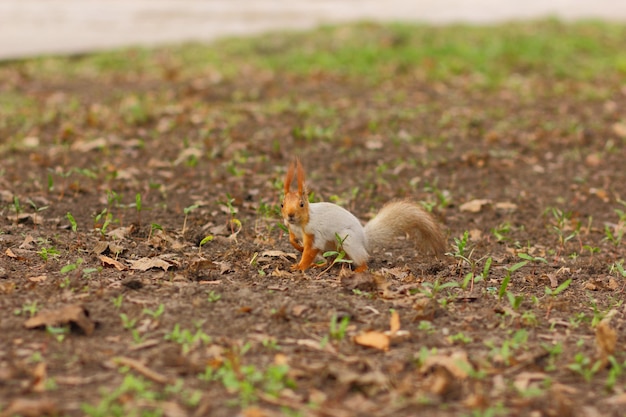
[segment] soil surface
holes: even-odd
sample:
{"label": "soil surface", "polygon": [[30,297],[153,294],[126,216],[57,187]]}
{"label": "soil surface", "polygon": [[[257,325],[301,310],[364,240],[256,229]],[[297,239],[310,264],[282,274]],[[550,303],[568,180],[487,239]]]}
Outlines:
{"label": "soil surface", "polygon": [[[622,80],[581,81],[515,76],[495,88],[481,88],[481,80],[460,76],[447,81],[426,80],[417,69],[395,68],[391,77],[376,83],[320,71],[309,76],[243,67],[237,77],[221,76],[218,67],[192,73],[171,65],[165,53],[152,68],[120,73],[83,72],[73,77],[54,76],[46,67],[17,63],[0,67],[2,92],[22,99],[0,125],[2,161],[0,175],[0,415],[152,415],[271,416],[278,415],[363,416],[415,415],[624,416],[626,381],[624,277],[616,264],[624,259],[626,180],[624,161],[626,90]],[[438,258],[418,251],[410,239],[399,237],[397,246],[374,251],[367,273],[354,274],[347,263],[297,273],[289,269],[299,256],[289,243],[278,214],[285,170],[295,155],[303,160],[313,201],[335,201],[366,222],[387,201],[406,197],[430,208],[446,232],[449,254]]]}

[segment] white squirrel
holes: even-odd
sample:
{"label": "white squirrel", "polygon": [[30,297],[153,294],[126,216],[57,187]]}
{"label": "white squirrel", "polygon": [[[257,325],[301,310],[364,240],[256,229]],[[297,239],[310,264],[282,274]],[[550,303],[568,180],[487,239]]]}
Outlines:
{"label": "white squirrel", "polygon": [[[416,204],[406,200],[392,201],[383,206],[376,216],[363,227],[357,217],[347,210],[335,204],[326,202],[308,203],[308,192],[305,187],[305,174],[301,162],[297,159],[289,165],[284,184],[284,195],[281,206],[281,212],[285,225],[289,228],[289,241],[302,255],[300,261],[292,266],[293,270],[306,270],[312,265],[316,257],[321,251],[338,250],[337,236],[342,239],[341,246],[348,258],[352,260],[357,272],[366,271],[370,250],[392,244],[397,237],[412,234],[420,246],[437,254],[445,252],[446,243],[443,232],[431,214]],[[289,191],[295,172],[297,176],[297,191]]]}

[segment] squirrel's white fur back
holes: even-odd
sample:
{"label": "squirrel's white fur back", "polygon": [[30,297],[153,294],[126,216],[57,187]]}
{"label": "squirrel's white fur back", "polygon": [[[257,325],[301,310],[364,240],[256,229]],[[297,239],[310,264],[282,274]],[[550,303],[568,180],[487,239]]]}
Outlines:
{"label": "squirrel's white fur back", "polygon": [[[369,256],[366,249],[367,245],[367,237],[363,228],[359,220],[351,213],[347,210],[335,204],[326,202],[309,203],[309,223],[303,227],[305,233],[314,235],[314,246],[321,251],[335,250],[337,247],[336,233],[343,242],[343,249],[351,260],[352,259],[356,265],[360,265],[366,262]],[[292,230],[301,241],[302,239],[302,230]]]}

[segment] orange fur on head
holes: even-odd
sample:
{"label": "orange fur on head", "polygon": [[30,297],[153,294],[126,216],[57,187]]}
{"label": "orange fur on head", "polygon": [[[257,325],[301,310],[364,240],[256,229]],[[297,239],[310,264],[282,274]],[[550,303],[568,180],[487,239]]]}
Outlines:
{"label": "orange fur on head", "polygon": [[306,194],[305,189],[305,176],[304,169],[298,157],[297,159],[296,157],[297,176],[298,188],[298,192],[301,196],[302,195]]}
{"label": "orange fur on head", "polygon": [[293,162],[289,165],[285,178],[284,183],[284,193],[287,194],[289,193],[290,189],[291,182],[293,181],[294,172],[295,170],[295,166]]}

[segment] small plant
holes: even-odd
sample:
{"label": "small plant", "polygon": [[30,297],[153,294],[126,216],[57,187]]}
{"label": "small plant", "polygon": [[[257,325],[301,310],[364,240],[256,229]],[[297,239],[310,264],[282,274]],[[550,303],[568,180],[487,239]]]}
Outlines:
{"label": "small plant", "polygon": [[38,304],[37,300],[32,302],[27,302],[22,305],[22,307],[14,310],[14,314],[16,315],[20,315],[23,313],[28,313],[30,317],[34,316],[39,310]]}
{"label": "small plant", "polygon": [[527,261],[533,264],[533,268],[532,272],[533,276],[535,272],[535,265],[538,263],[543,263],[547,264],[548,262],[545,258],[537,256],[533,256],[529,255],[526,253],[520,253],[522,252],[518,253],[518,257]]}
{"label": "small plant", "polygon": [[618,262],[614,262],[611,266],[609,270],[610,273],[612,274],[616,272],[617,272],[618,276],[622,278],[626,279],[626,271],[623,265],[624,261],[623,259]]}
{"label": "small plant", "polygon": [[207,297],[207,301],[210,303],[214,303],[220,300],[221,299],[221,295],[212,290],[208,293]]}
{"label": "small plant", "polygon": [[614,356],[611,355],[607,357],[610,364],[607,377],[605,384],[605,388],[609,391],[613,391],[620,378],[624,372],[624,369],[626,369],[626,360],[621,365]]}
{"label": "small plant", "polygon": [[515,264],[509,268],[505,268],[506,274],[500,286],[498,293],[498,299],[501,300],[505,296],[507,292],[507,288],[511,278],[511,274],[526,265],[529,261],[523,261]]}
{"label": "small plant", "polygon": [[467,344],[473,342],[473,339],[470,337],[461,332],[457,333],[457,334],[449,336],[448,339],[450,342],[455,343]]}
{"label": "small plant", "polygon": [[467,254],[467,245],[469,241],[469,231],[466,230],[460,238],[455,237],[454,240],[454,246],[453,244],[454,252],[451,254],[456,258],[468,261],[468,260],[472,253]]}
{"label": "small plant", "polygon": [[56,248],[52,247],[43,247],[36,253],[46,262],[51,258],[60,256],[60,253]]}
{"label": "small plant", "polygon": [[160,303],[157,309],[153,310],[146,308],[145,307],[142,311],[143,314],[148,315],[155,319],[159,318],[164,312],[164,304]]}
{"label": "small plant", "polygon": [[232,357],[224,362],[217,370],[208,365],[204,373],[199,378],[206,381],[219,381],[229,393],[237,395],[238,399],[236,404],[246,406],[257,401],[259,396],[259,392],[275,397],[279,395],[281,391],[287,388],[294,388],[295,384],[289,377],[289,366],[285,364],[271,364],[263,371],[259,370],[253,365],[244,365],[240,364],[241,359],[237,356],[231,355]]}
{"label": "small plant", "polygon": [[13,196],[13,206],[15,213],[15,224],[19,223],[19,216],[22,211],[22,207],[21,207],[19,199],[17,196]]}
{"label": "small plant", "polygon": [[339,323],[337,317],[334,313],[331,319],[329,329],[329,334],[330,338],[339,341],[343,340],[345,337],[347,328],[349,324],[350,320],[349,316],[344,316]]}
{"label": "small plant", "polygon": [[[85,403],[81,404],[81,411],[86,415],[90,417],[129,416],[155,417],[161,415],[161,411],[156,408],[156,400],[160,398],[159,393],[151,389],[151,383],[141,377],[137,377],[130,373],[127,373],[119,387],[104,396],[98,404],[93,405]],[[147,407],[155,407],[154,411],[147,409]],[[140,402],[142,410],[137,410]]]}
{"label": "small plant", "polygon": [[435,332],[435,328],[431,321],[425,320],[421,320],[418,325],[418,330],[424,331],[429,334],[431,334]]}
{"label": "small plant", "polygon": [[60,343],[64,340],[66,335],[69,333],[69,327],[65,326],[61,327],[51,326],[47,325],[49,326],[46,326],[46,333],[47,333],[52,336]]}
{"label": "small plant", "polygon": [[510,222],[505,222],[498,225],[498,226],[491,229],[491,232],[494,236],[498,242],[505,241],[510,239],[507,235],[509,234],[511,230],[511,226]]}
{"label": "small plant", "polygon": [[137,319],[130,319],[125,313],[121,313],[120,316],[124,329],[128,330],[132,330],[134,328],[137,323]]}
{"label": "small plant", "polygon": [[67,212],[66,217],[69,220],[71,227],[72,232],[77,233],[77,228],[78,226],[76,221],[73,215],[69,212]]}
{"label": "small plant", "polygon": [[552,227],[552,229],[557,235],[559,240],[559,244],[562,250],[568,241],[579,235],[582,224],[580,221],[576,222],[574,227],[570,224],[573,222],[572,217],[572,212],[565,212],[557,208],[553,207],[548,210],[552,213],[555,223]]}
{"label": "small plant", "polygon": [[124,296],[125,295],[121,294],[116,297],[112,298],[111,300],[113,304],[116,309],[120,309],[123,303],[124,297]]}
{"label": "small plant", "polygon": [[150,240],[155,231],[158,230],[163,231],[163,230],[162,226],[156,223],[151,223],[150,231],[148,236],[148,240]]}
{"label": "small plant", "polygon": [[612,243],[616,247],[620,246],[624,233],[626,232],[626,228],[621,225],[616,226],[612,229],[609,225],[605,225],[605,230],[604,228],[605,236],[604,240]]}
{"label": "small plant", "polygon": [[164,337],[165,340],[172,341],[181,345],[183,354],[187,354],[188,353],[199,344],[207,344],[211,342],[211,338],[199,328],[193,333],[187,329],[180,330],[180,326],[177,322],[171,332],[167,333]]}
{"label": "small plant", "polygon": [[561,342],[558,342],[553,345],[548,345],[544,343],[541,344],[542,348],[548,353],[548,363],[544,369],[547,372],[553,371],[557,369],[556,362],[558,356],[562,354],[563,350],[563,346]]}
{"label": "small plant", "polygon": [[214,239],[213,235],[209,235],[205,237],[200,241],[198,249],[198,254],[202,253],[201,252],[202,246],[209,242],[210,242]]}
{"label": "small plant", "polygon": [[515,295],[507,290],[506,294],[510,305],[512,309],[516,311],[520,308],[521,305],[524,300],[524,295]]}
{"label": "small plant", "polygon": [[343,244],[345,240],[348,236],[341,238],[339,234],[335,233],[335,237],[337,249],[329,251],[324,252],[322,256],[325,258],[333,257],[333,261],[330,264],[321,274],[327,271],[335,265],[338,264],[348,264],[352,263],[352,260],[346,258],[346,254],[343,248]]}
{"label": "small plant", "polygon": [[582,376],[586,382],[590,382],[593,377],[601,368],[602,362],[599,360],[592,362],[590,358],[582,353],[577,353],[574,358],[574,363],[568,365],[568,369],[569,369]]}
{"label": "small plant", "polygon": [[424,294],[428,297],[433,299],[437,297],[437,296],[442,290],[450,288],[454,288],[459,287],[458,283],[454,281],[443,283],[441,283],[439,277],[433,282],[426,282],[422,283],[422,287],[419,291]]}
{"label": "small plant", "polygon": [[113,219],[113,216],[106,207],[102,211],[94,216],[94,229],[100,232],[101,236],[103,237],[106,235],[108,227],[111,223]]}
{"label": "small plant", "polygon": [[554,298],[567,289],[570,285],[572,281],[572,278],[569,278],[558,286],[557,288],[553,289],[546,286],[545,289],[545,294],[550,296]]}
{"label": "small plant", "polygon": [[137,193],[135,197],[135,206],[137,217],[137,227],[140,228],[141,226],[141,222],[142,202],[142,198],[140,193]]}
{"label": "small plant", "polygon": [[184,236],[186,231],[186,227],[188,216],[191,212],[197,209],[200,205],[198,204],[193,204],[193,205],[186,207],[183,209],[184,215],[184,220],[181,234]]}

